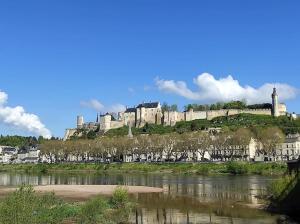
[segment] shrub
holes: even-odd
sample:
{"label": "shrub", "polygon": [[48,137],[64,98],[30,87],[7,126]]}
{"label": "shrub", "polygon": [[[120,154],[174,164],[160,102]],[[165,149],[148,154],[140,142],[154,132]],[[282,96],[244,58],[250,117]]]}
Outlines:
{"label": "shrub", "polygon": [[228,162],[227,165],[227,172],[233,174],[243,174],[247,173],[246,163],[245,165],[245,163],[237,162]]}
{"label": "shrub", "polygon": [[106,200],[99,196],[97,197],[92,199],[87,202],[83,205],[81,207],[79,213],[79,223],[84,224],[88,224],[105,223],[106,219],[105,217],[109,206]]}
{"label": "shrub", "polygon": [[41,223],[54,224],[62,222],[64,219],[73,215],[75,211],[69,207],[69,206],[58,199],[53,194],[37,195],[31,186],[22,186],[17,190],[9,195],[1,202],[0,207],[0,223],[7,224],[19,224],[24,223],[39,224]]}
{"label": "shrub", "polygon": [[286,175],[281,178],[274,181],[267,187],[267,192],[270,198],[274,201],[279,201],[289,192],[290,191],[288,190],[293,188],[293,184],[295,179],[295,175]]}
{"label": "shrub", "polygon": [[111,220],[116,223],[125,223],[128,221],[130,213],[133,207],[133,204],[130,202],[129,197],[127,190],[121,187],[118,187],[114,192],[112,198],[111,198],[109,203],[110,203],[112,209],[110,214],[109,216],[110,220]]}

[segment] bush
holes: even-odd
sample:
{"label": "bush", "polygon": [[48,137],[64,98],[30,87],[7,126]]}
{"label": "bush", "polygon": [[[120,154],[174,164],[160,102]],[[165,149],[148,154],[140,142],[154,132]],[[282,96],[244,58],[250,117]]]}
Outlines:
{"label": "bush", "polygon": [[0,223],[5,224],[22,224],[26,223],[35,224],[45,223],[50,224],[54,224],[62,222],[64,219],[73,215],[75,211],[69,207],[69,206],[58,199],[53,194],[37,195],[31,186],[22,186],[17,190],[9,195],[1,202],[0,207]]}
{"label": "bush", "polygon": [[111,220],[117,223],[124,223],[128,221],[130,213],[133,207],[133,205],[129,200],[129,198],[127,190],[121,187],[118,187],[114,192],[112,198],[111,198],[109,203],[110,203],[111,208],[113,208],[109,216]]}
{"label": "bush", "polygon": [[227,165],[227,172],[233,174],[245,174],[249,171],[247,171],[246,165],[245,163],[237,162],[228,162]]}
{"label": "bush", "polygon": [[90,200],[83,204],[68,204],[57,198],[56,198],[54,194],[48,194],[40,195],[34,192],[33,188],[30,186],[23,186],[6,197],[0,204],[0,224],[50,224],[69,223],[92,224],[100,224],[127,223],[133,206],[129,199],[127,191],[122,188],[117,188],[110,199],[103,198],[99,196]]}
{"label": "bush", "polygon": [[295,179],[295,175],[286,175],[281,178],[274,181],[269,185],[268,184],[267,190],[268,196],[274,201],[280,201],[288,192],[290,188],[291,190],[293,186],[292,186]]}
{"label": "bush", "polygon": [[98,196],[98,197],[92,199],[87,202],[80,208],[79,215],[79,223],[84,224],[89,224],[104,223],[105,219],[106,220],[107,210],[109,207],[109,206],[106,200],[105,201],[102,197]]}

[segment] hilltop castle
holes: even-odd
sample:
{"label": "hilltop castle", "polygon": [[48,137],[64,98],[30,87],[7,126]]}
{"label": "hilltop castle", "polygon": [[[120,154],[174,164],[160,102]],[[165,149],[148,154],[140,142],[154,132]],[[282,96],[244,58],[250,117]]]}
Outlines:
{"label": "hilltop castle", "polygon": [[98,130],[104,133],[109,130],[119,128],[128,125],[138,127],[143,127],[146,123],[153,124],[161,124],[167,126],[173,126],[180,121],[190,121],[200,119],[204,119],[211,120],[217,117],[234,115],[244,113],[262,115],[271,115],[275,117],[287,115],[287,110],[286,105],[278,102],[278,95],[275,87],[271,96],[272,98],[272,108],[262,109],[225,109],[217,110],[195,111],[192,109],[182,112],[172,111],[162,111],[161,103],[157,102],[141,103],[136,107],[128,108],[124,111],[118,113],[117,118],[110,113],[107,113],[103,115],[97,115],[96,122],[91,122],[85,123],[82,115],[77,116],[77,128],[66,129],[64,140],[68,139],[72,136],[77,134],[81,130]]}

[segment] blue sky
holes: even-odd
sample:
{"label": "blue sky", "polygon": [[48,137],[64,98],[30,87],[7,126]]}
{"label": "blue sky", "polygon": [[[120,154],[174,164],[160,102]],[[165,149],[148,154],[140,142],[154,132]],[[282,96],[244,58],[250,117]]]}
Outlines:
{"label": "blue sky", "polygon": [[[97,112],[91,108],[81,106],[83,101],[87,103],[93,98],[104,104],[103,108],[110,109],[116,104],[132,106],[147,100],[176,103],[180,106],[195,102],[212,102],[220,99],[211,97],[201,98],[205,91],[198,91],[202,86],[192,81],[199,75],[206,72],[212,75],[215,84],[223,89],[223,83],[235,83],[227,78],[229,74],[239,82],[240,87],[250,86],[259,91],[254,91],[251,99],[260,98],[263,91],[258,89],[267,83],[288,84],[281,89],[293,92],[284,99],[290,112],[300,112],[299,99],[295,93],[300,86],[300,28],[300,1],[261,1],[257,0],[245,1],[220,0],[194,1],[133,0],[123,1],[79,1],[73,0],[55,1],[14,1],[4,0],[0,4],[0,89],[9,96],[3,108],[21,106],[29,113],[37,115],[43,124],[56,136],[63,136],[65,128],[75,126],[76,114],[83,114],[87,120],[94,120]],[[16,124],[1,122],[0,134],[33,134],[30,130]],[[250,92],[243,89],[242,97]],[[185,81],[186,88],[182,85],[177,81]]]}

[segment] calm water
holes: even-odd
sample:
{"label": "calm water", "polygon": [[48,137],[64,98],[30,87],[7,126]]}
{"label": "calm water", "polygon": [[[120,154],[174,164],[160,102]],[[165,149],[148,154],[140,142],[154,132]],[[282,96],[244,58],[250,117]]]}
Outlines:
{"label": "calm water", "polygon": [[63,184],[109,184],[132,185],[139,185],[161,187],[164,189],[164,193],[156,194],[139,194],[135,196],[138,202],[139,206],[135,213],[131,217],[132,223],[141,223],[145,224],[154,223],[218,223],[222,224],[231,223],[251,223],[255,224],[264,223],[278,223],[279,216],[248,207],[261,203],[256,196],[260,194],[273,179],[269,177],[257,176],[196,176],[153,174],[79,174],[56,174],[36,175],[22,174],[0,173],[0,186],[17,186],[23,183],[34,185]]}

